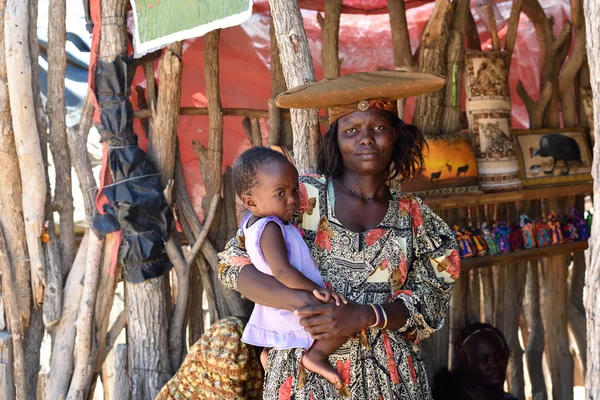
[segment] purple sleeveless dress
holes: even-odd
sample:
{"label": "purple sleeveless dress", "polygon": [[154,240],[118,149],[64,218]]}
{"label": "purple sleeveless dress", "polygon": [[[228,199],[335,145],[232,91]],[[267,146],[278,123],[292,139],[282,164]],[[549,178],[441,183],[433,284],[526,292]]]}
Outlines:
{"label": "purple sleeveless dress", "polygon": [[[309,348],[314,341],[299,323],[299,318],[290,311],[256,304],[242,336],[242,341],[248,344],[265,347],[273,347],[277,349]],[[252,262],[260,272],[273,276],[271,269],[266,261],[261,249],[260,240],[262,234],[267,223],[274,222],[281,228],[287,248],[288,259],[292,265],[308,278],[322,287],[325,285],[315,261],[300,232],[297,227],[291,224],[285,224],[275,216],[268,217],[258,220],[251,227],[246,226],[251,215],[247,215],[242,222],[242,229],[244,233],[246,248]]]}

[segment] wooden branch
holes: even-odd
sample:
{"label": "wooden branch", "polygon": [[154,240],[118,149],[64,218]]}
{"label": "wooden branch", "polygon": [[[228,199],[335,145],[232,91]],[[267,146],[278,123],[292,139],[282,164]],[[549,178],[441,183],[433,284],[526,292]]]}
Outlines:
{"label": "wooden branch", "polygon": [[175,159],[181,90],[182,58],[182,41],[170,44],[165,51],[159,65],[159,77],[160,87],[156,107],[156,115],[152,123],[152,131],[159,133],[150,136],[148,154],[161,173],[161,182],[164,187],[173,178]]}
{"label": "wooden branch", "polygon": [[[205,35],[205,56],[204,63],[205,69],[206,95],[208,104],[209,118],[209,135],[207,151],[207,160],[206,167],[203,172],[203,178],[205,182],[206,192],[206,196],[211,199],[217,194],[221,194],[221,178],[223,150],[223,124],[221,106],[219,79],[219,53],[218,55],[220,30],[215,30]],[[204,207],[206,212],[208,204]]]}
{"label": "wooden branch", "polygon": [[114,346],[118,337],[122,331],[127,325],[128,316],[126,311],[124,308],[119,314],[108,332],[104,336],[104,340],[105,344],[102,350],[99,349],[98,354],[97,365],[102,366],[106,360],[110,351]]}
{"label": "wooden branch", "polygon": [[113,395],[113,400],[129,400],[131,397],[130,377],[128,367],[128,348],[127,344],[119,344],[116,349],[115,354],[115,375]]}
{"label": "wooden branch", "polygon": [[281,124],[282,122],[279,108],[277,107],[274,99],[268,99],[269,121],[269,127],[268,146],[274,146],[279,145],[281,140],[281,131],[282,129]]}
{"label": "wooden branch", "polygon": [[570,57],[566,62],[559,76],[559,89],[564,127],[573,127],[578,125],[574,88],[575,79],[585,60],[586,56],[586,34],[583,11],[583,0],[571,0],[571,17],[573,22],[574,36],[574,42]]}
{"label": "wooden branch", "polygon": [[408,28],[408,24],[406,18],[406,8],[404,0],[388,0],[388,9],[394,54],[394,66],[397,68],[401,68],[413,71],[415,67],[415,63],[412,53]]}
{"label": "wooden branch", "polygon": [[[322,33],[322,47],[321,56],[324,75],[325,79],[333,79],[340,76],[340,61],[338,53],[339,33],[340,18],[342,5],[342,0],[332,0],[324,2],[325,16],[321,25]],[[320,17],[322,15],[318,12],[316,16]]]}
{"label": "wooden branch", "polygon": [[176,371],[182,362],[185,338],[184,325],[186,313],[188,305],[189,283],[189,264],[183,259],[181,247],[173,235],[166,244],[166,251],[170,260],[173,264],[177,277],[177,297],[174,310],[171,317],[171,324],[169,330],[169,338],[171,370]]}
{"label": "wooden branch", "polygon": [[[504,333],[510,350],[510,355],[507,373],[507,378],[510,393],[519,398],[525,398],[525,384],[523,362],[523,350],[519,342],[519,324],[526,281],[528,262],[523,262],[510,264],[506,266],[506,276],[508,284],[504,295],[506,308],[506,329]],[[538,261],[530,261],[536,263]]]}
{"label": "wooden branch", "polygon": [[92,354],[92,336],[96,295],[99,279],[99,270],[102,255],[103,239],[99,237],[92,231],[90,234],[86,260],[85,274],[80,304],[76,322],[75,323],[77,330],[77,341],[75,351],[75,364],[72,381],[66,399],[71,400],[84,398],[87,394],[95,364],[95,360]]}
{"label": "wooden branch", "polygon": [[25,399],[28,393],[26,385],[24,343],[25,328],[20,317],[18,305],[20,300],[17,296],[17,292],[12,285],[14,274],[10,267],[10,261],[8,249],[4,233],[5,227],[0,225],[0,273],[2,277],[2,294],[6,300],[8,306],[8,317],[11,328],[12,341],[13,347],[8,355],[12,358],[13,363],[7,365],[10,371],[5,371],[13,376],[14,381],[8,382],[12,387],[4,387],[5,390],[10,389],[12,392],[16,387],[16,394],[19,399]]}
{"label": "wooden branch", "polygon": [[258,118],[252,118],[251,121],[251,126],[252,138],[253,138],[252,142],[253,142],[255,146],[262,146],[262,136],[260,128],[260,124]]}
{"label": "wooden branch", "polygon": [[16,0],[7,0],[5,14],[5,31],[6,69],[12,115],[12,121],[22,182],[28,182],[23,188],[23,210],[25,222],[25,230],[29,255],[34,307],[41,305],[43,298],[45,264],[42,245],[40,239],[45,218],[45,203],[47,189],[45,179],[44,168],[34,106],[34,97],[32,87],[32,69],[30,61],[30,53],[28,45],[29,29],[28,3]]}
{"label": "wooden branch", "polygon": [[517,92],[525,105],[529,115],[530,123],[530,129],[540,129],[543,125],[543,120],[544,112],[551,99],[552,91],[552,86],[551,82],[546,82],[543,90],[538,101],[534,102],[527,92],[521,80],[519,80],[517,87]]}
{"label": "wooden branch", "polygon": [[[15,291],[18,302],[11,306],[6,298],[5,303],[8,307],[12,307],[17,314],[24,333],[29,328],[31,312],[30,308],[32,294],[30,284],[30,274],[23,216],[23,210],[21,180],[12,125],[6,68],[4,33],[4,23],[0,23],[0,166],[0,183],[0,225],[4,232],[9,261],[10,274],[5,277],[12,276],[10,283],[11,289]],[[6,0],[0,0],[0,15],[4,15]],[[10,319],[10,309],[6,314]]]}
{"label": "wooden branch", "polygon": [[507,62],[508,68],[510,69],[511,62],[517,35],[518,28],[520,20],[520,15],[522,10],[523,4],[523,0],[513,0],[512,5],[510,16],[508,21],[508,25],[505,42],[505,49],[508,55]]}
{"label": "wooden branch", "polygon": [[481,290],[480,285],[480,274],[481,270],[472,270],[467,272],[469,279],[468,286],[467,317],[467,321],[472,322],[481,320],[481,303],[480,294]]}
{"label": "wooden branch", "polygon": [[71,162],[67,144],[66,110],[65,101],[66,44],[66,0],[50,0],[48,10],[49,14],[48,21],[48,72],[47,81],[48,85],[46,106],[49,124],[49,142],[53,157],[55,168],[54,199],[52,201],[53,209],[59,213],[60,223],[61,258],[65,264],[71,265],[75,255],[75,238],[73,212],[74,212],[72,191],[71,172]]}
{"label": "wooden branch", "polygon": [[220,199],[220,195],[216,195],[212,200],[210,204],[208,213],[205,220],[204,225],[201,231],[185,259],[186,264],[189,265],[194,261],[204,242],[208,236],[208,234],[214,220],[219,203]]}
{"label": "wooden branch", "polygon": [[467,16],[466,32],[466,36],[468,40],[468,48],[474,50],[481,51],[481,44],[475,21],[471,10],[469,9]]}
{"label": "wooden branch", "polygon": [[552,383],[552,390],[553,398],[568,400],[573,400],[573,359],[569,350],[567,308],[567,289],[565,283],[568,277],[568,265],[563,255],[556,255],[547,259],[544,274],[544,289],[547,294],[542,309],[543,314],[546,340],[546,351]]}
{"label": "wooden branch", "polygon": [[61,319],[55,329],[51,331],[52,339],[52,354],[50,362],[50,368],[46,384],[46,399],[53,399],[66,398],[74,367],[73,350],[75,346],[76,328],[75,323],[80,305],[83,288],[82,282],[86,271],[87,256],[91,232],[88,228],[81,242],[72,267],[67,278],[64,290],[65,296],[63,303],[63,310]]}
{"label": "wooden branch", "polygon": [[[143,66],[146,83],[146,100],[149,109],[156,113],[157,104],[158,98],[155,76],[154,64],[154,60],[144,63]],[[152,132],[148,132],[148,138],[152,137]],[[159,68],[161,66],[159,61]]]}
{"label": "wooden branch", "polygon": [[[291,88],[305,84],[315,82],[315,77],[311,55],[300,9],[297,3],[284,0],[269,0],[270,8],[280,54],[281,62],[287,87]],[[314,172],[320,136],[318,125],[318,110],[291,109],[294,142],[293,146],[294,150],[295,164],[300,173]]]}
{"label": "wooden branch", "polygon": [[77,175],[83,198],[86,218],[90,223],[95,213],[95,201],[97,194],[96,182],[93,174],[90,160],[87,148],[87,139],[92,123],[94,109],[90,91],[86,95],[82,109],[80,122],[78,126],[67,129],[68,142],[67,142],[71,160]]}
{"label": "wooden branch", "polygon": [[[15,394],[15,387],[13,369],[13,354],[12,335],[7,331],[0,331],[0,393],[2,393],[5,400],[12,400],[16,399]],[[24,395],[24,393],[19,392],[19,396]],[[21,397],[25,399],[25,396]]]}
{"label": "wooden branch", "polygon": [[544,126],[550,128],[559,128],[561,125],[561,113],[560,86],[559,77],[562,66],[569,52],[571,37],[571,24],[568,20],[564,25],[562,30],[556,40],[551,32],[548,37],[551,38],[550,54],[551,58],[548,64],[543,66],[544,76],[549,76],[552,83],[552,93],[549,105],[545,110],[544,119]]}
{"label": "wooden branch", "polygon": [[501,49],[500,41],[497,30],[496,21],[494,10],[495,0],[487,0],[487,11],[488,23],[492,40],[492,43],[494,51],[500,51]]}
{"label": "wooden branch", "polygon": [[464,66],[464,47],[465,29],[467,17],[469,10],[469,0],[458,0],[454,2],[455,9],[453,15],[452,27],[449,36],[447,48],[447,83],[444,89],[444,93],[441,129],[442,133],[457,133],[461,128],[461,105],[462,81]]}
{"label": "wooden branch", "polygon": [[[444,76],[447,74],[446,67],[446,46],[449,35],[450,22],[452,17],[452,2],[449,0],[436,0],[432,14],[421,35],[418,64],[420,72],[426,72]],[[441,131],[441,125],[443,93],[443,89],[439,91],[420,96],[417,99],[416,107],[413,119],[413,124],[417,125],[425,135],[439,135]]]}
{"label": "wooden branch", "polygon": [[544,330],[540,306],[539,280],[538,267],[537,262],[531,262],[528,267],[524,303],[524,313],[527,325],[528,335],[529,338],[527,342],[525,351],[527,364],[532,388],[532,397],[535,398],[547,399],[547,394],[542,363],[542,359],[545,345]]}

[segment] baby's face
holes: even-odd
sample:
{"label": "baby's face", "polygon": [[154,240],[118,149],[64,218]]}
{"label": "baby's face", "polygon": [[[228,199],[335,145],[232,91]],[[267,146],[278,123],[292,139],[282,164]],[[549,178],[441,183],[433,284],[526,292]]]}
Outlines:
{"label": "baby's face", "polygon": [[254,214],[262,216],[275,216],[285,222],[289,221],[296,211],[299,204],[299,192],[298,173],[295,167],[289,162],[284,163],[274,162],[262,166],[258,173],[258,183],[252,190],[252,195],[254,199],[255,209],[251,210]]}

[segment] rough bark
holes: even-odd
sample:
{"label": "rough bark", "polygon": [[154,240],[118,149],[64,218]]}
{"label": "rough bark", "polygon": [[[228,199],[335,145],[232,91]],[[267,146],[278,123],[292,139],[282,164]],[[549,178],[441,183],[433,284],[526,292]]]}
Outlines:
{"label": "rough bark", "polygon": [[52,354],[50,362],[50,369],[46,383],[46,399],[57,399],[66,397],[74,367],[73,350],[75,346],[76,328],[75,324],[80,304],[83,288],[82,284],[85,273],[87,261],[87,253],[89,241],[90,231],[88,230],[83,238],[66,282],[64,292],[66,295],[63,305],[63,310],[61,319],[56,327],[51,333],[53,339],[52,344]]}
{"label": "rough bark", "polygon": [[167,47],[159,63],[159,77],[160,87],[156,107],[156,115],[152,122],[152,131],[158,134],[149,136],[149,145],[148,154],[161,173],[161,182],[164,188],[173,177],[177,142],[177,129],[179,118],[181,90],[182,55],[182,42],[176,42]]}
{"label": "rough bark", "polygon": [[[28,393],[26,384],[24,344],[24,336],[25,328],[16,306],[19,300],[17,296],[17,291],[13,288],[11,284],[14,274],[10,267],[10,257],[4,233],[4,226],[0,225],[0,271],[3,281],[3,290],[2,294],[5,298],[10,306],[8,309],[8,316],[11,328],[11,348],[0,352],[11,361],[5,368],[4,374],[6,378],[11,378],[9,383],[10,387],[4,387],[5,392],[8,390],[13,391],[13,395],[16,388],[16,398],[21,399],[26,399]],[[4,376],[0,375],[0,382]]]}
{"label": "rough bark", "polygon": [[341,63],[338,57],[339,31],[340,18],[342,5],[342,0],[332,0],[324,2],[325,17],[322,17],[320,13],[317,13],[317,18],[322,30],[322,45],[321,56],[324,78],[327,79],[333,79],[340,76],[340,69]]}
{"label": "rough bark", "polygon": [[[0,222],[5,236],[12,278],[10,282],[11,287],[15,292],[19,301],[14,306],[21,322],[24,331],[28,328],[30,320],[31,293],[30,282],[30,269],[28,261],[27,244],[25,238],[25,230],[23,216],[22,194],[20,174],[11,119],[7,77],[4,38],[4,24],[0,22],[0,166],[0,183]],[[0,15],[4,15],[6,0],[0,0]],[[12,306],[6,300],[7,307]]]}
{"label": "rough bark", "polygon": [[66,0],[50,0],[48,10],[49,14],[48,25],[48,75],[47,79],[48,85],[46,109],[49,123],[49,142],[55,167],[54,197],[52,201],[53,210],[58,211],[60,222],[60,236],[61,258],[65,264],[71,265],[75,255],[75,238],[73,212],[74,212],[72,191],[71,172],[71,159],[68,151],[67,140],[65,93],[66,50]]}
{"label": "rough bark", "polygon": [[505,335],[510,351],[510,358],[507,373],[507,377],[509,392],[519,399],[525,399],[525,383],[523,363],[523,350],[520,344],[518,335],[520,326],[519,322],[521,313],[527,274],[528,261],[504,266],[508,284],[505,288],[506,325]]}
{"label": "rough bark", "polygon": [[[293,134],[290,121],[281,118],[283,110],[276,107],[274,100],[279,94],[287,90],[280,59],[279,51],[275,35],[273,24],[271,18],[270,27],[270,62],[271,82],[272,86],[270,103],[274,104],[269,106],[269,118],[271,118],[271,112],[272,106],[277,111],[281,120],[279,125],[275,125],[275,121],[271,121],[271,127],[269,139],[269,145],[276,145],[280,144],[291,150],[293,149]],[[277,135],[275,135],[271,141],[271,136],[277,127],[279,137],[276,143]]]}
{"label": "rough bark", "polygon": [[22,182],[27,182],[23,187],[23,207],[25,223],[25,229],[31,269],[31,279],[34,305],[39,306],[43,299],[43,293],[45,266],[43,250],[40,238],[45,217],[46,185],[42,155],[34,105],[34,96],[32,82],[32,71],[29,47],[29,17],[28,3],[15,0],[7,0],[4,22],[5,26],[5,34],[6,66],[12,116],[12,121]]}
{"label": "rough bark", "polygon": [[[13,352],[12,335],[6,331],[0,331],[0,391],[3,395],[3,399],[9,400],[13,400],[17,398],[15,395],[15,385],[13,373]],[[19,399],[25,399],[25,396],[18,396]],[[18,394],[21,395],[23,392]]]}
{"label": "rough bark", "polygon": [[[600,293],[600,218],[594,218],[590,243],[590,261],[586,277],[586,291],[588,295],[585,300],[585,305],[587,321],[587,340],[588,344],[587,351],[586,391],[589,400],[600,400],[600,297],[594,294]],[[600,126],[600,4],[593,0],[584,0],[584,13],[586,17],[586,24],[588,61],[590,69],[591,86],[593,94],[593,104],[594,126]],[[594,179],[594,188],[596,192],[600,186],[600,148],[595,145],[592,172]],[[593,196],[593,206],[594,210],[600,210],[600,196]],[[596,138],[595,142],[598,143],[599,129],[595,129],[594,134]]]}
{"label": "rough bark", "polygon": [[115,354],[115,378],[113,396],[114,394],[113,400],[129,400],[131,397],[131,390],[128,372],[128,365],[127,352],[128,354],[127,344],[119,344],[116,349]]}
{"label": "rough bark", "polygon": [[524,313],[527,325],[528,339],[525,350],[526,359],[532,391],[532,398],[542,400],[548,399],[542,363],[542,359],[545,345],[544,328],[540,306],[540,296],[538,267],[537,262],[531,262],[528,267],[526,282],[524,304]]}
{"label": "rough bark", "polygon": [[[146,81],[145,98],[148,109],[152,110],[153,114],[157,113],[156,112],[157,98],[157,90],[155,76],[154,64],[154,60],[144,62],[143,67]],[[146,136],[150,142],[153,133],[152,124],[148,124],[146,131]],[[160,69],[160,62],[159,67]],[[179,105],[179,99],[178,102]],[[141,109],[141,103],[140,106]]]}
{"label": "rough bark", "polygon": [[552,389],[553,399],[569,400],[573,398],[573,373],[574,363],[569,348],[567,308],[567,289],[566,284],[568,276],[568,267],[564,255],[556,255],[547,259],[544,274],[544,288],[547,294],[543,306],[543,312],[546,340],[546,351],[552,383]]}
{"label": "rough bark", "polygon": [[461,128],[461,104],[462,80],[464,68],[464,53],[465,29],[467,18],[469,11],[469,0],[457,0],[455,3],[455,9],[453,14],[452,27],[449,33],[447,49],[447,83],[444,89],[444,94],[442,114],[441,132],[445,134],[457,133]]}
{"label": "rough bark", "polygon": [[571,10],[571,20],[573,25],[574,37],[573,47],[569,58],[560,72],[559,79],[559,90],[561,103],[563,123],[565,127],[574,127],[578,125],[576,98],[574,89],[575,79],[585,60],[586,56],[586,32],[583,8],[583,0],[570,0]]}
{"label": "rough bark", "polygon": [[137,400],[154,399],[171,375],[171,371],[168,353],[168,335],[166,326],[168,326],[167,311],[164,303],[156,302],[156,297],[164,298],[164,276],[146,281],[142,284],[134,284],[126,283],[126,304],[128,316],[127,343],[132,344],[129,349],[128,361],[132,392],[132,399]]}
{"label": "rough bark", "polygon": [[[301,85],[315,82],[315,77],[311,55],[300,9],[297,2],[282,0],[269,0],[271,13],[279,50],[281,63],[287,87],[291,88]],[[319,137],[318,110],[292,109],[291,111],[293,134],[293,144],[295,164],[300,173],[315,172]]]}
{"label": "rough bark", "polygon": [[408,24],[406,18],[406,11],[405,2],[402,0],[388,0],[388,8],[394,55],[394,67],[405,69],[410,71],[414,70],[415,64],[412,53],[408,28]]}
{"label": "rough bark", "polygon": [[[445,76],[446,74],[446,47],[448,40],[450,23],[452,16],[452,2],[449,0],[436,0],[432,14],[422,33],[419,50],[418,68],[420,72],[425,72]],[[442,90],[424,95],[417,98],[415,113],[413,119],[413,124],[417,125],[425,135],[439,135],[441,126],[443,92],[443,88]]]}
{"label": "rough bark", "polygon": [[569,325],[569,329],[575,339],[579,356],[581,359],[584,371],[587,363],[587,356],[586,351],[587,347],[586,330],[586,325],[585,308],[583,303],[586,268],[586,262],[584,253],[575,253],[573,256],[573,264],[570,272],[569,289],[570,303],[568,309]]}
{"label": "rough bark", "polygon": [[277,107],[274,99],[268,99],[269,123],[269,127],[268,146],[275,146],[280,145],[281,139],[281,124],[282,122],[279,108]]}

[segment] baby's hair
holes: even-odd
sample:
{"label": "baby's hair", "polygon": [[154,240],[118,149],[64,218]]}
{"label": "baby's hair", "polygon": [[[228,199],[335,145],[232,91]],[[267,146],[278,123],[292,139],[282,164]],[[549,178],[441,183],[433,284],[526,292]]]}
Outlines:
{"label": "baby's hair", "polygon": [[240,198],[258,184],[258,172],[261,167],[270,163],[285,163],[289,162],[283,154],[266,147],[252,147],[241,154],[235,161],[233,165],[233,175],[235,191]]}

